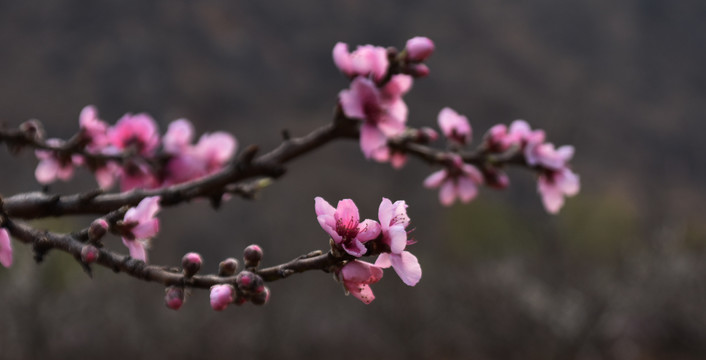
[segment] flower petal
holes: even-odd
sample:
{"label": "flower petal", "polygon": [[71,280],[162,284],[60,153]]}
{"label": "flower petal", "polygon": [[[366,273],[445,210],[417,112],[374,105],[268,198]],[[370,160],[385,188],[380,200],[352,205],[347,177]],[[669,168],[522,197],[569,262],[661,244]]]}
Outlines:
{"label": "flower petal", "polygon": [[355,240],[348,241],[343,243],[343,249],[349,254],[356,257],[360,257],[364,255],[367,251],[366,247],[359,241],[354,239]]}
{"label": "flower petal", "polygon": [[141,260],[147,263],[147,257],[146,253],[145,244],[143,241],[135,240],[129,240],[125,238],[122,238],[123,243],[128,249],[131,257],[135,259]]}
{"label": "flower petal", "polygon": [[403,225],[400,224],[390,227],[388,232],[390,244],[389,245],[393,254],[397,254],[401,253],[404,249],[407,243],[407,233]]}
{"label": "flower petal", "polygon": [[341,221],[345,224],[353,223],[358,224],[360,219],[358,209],[354,202],[350,199],[343,199],[338,202],[334,217],[337,221]]}
{"label": "flower petal", "polygon": [[361,126],[360,133],[360,146],[362,151],[366,158],[370,158],[374,152],[378,149],[385,147],[387,144],[387,138],[383,132],[377,127],[370,124],[366,122]]}
{"label": "flower petal", "polygon": [[358,234],[356,238],[363,243],[376,238],[380,235],[381,230],[381,226],[375,221],[370,219],[366,219],[358,225]]}
{"label": "flower petal", "polygon": [[447,175],[447,170],[443,169],[433,173],[426,178],[423,183],[426,188],[432,188],[432,189],[440,186],[445,179]]}
{"label": "flower petal", "polygon": [[374,265],[381,268],[388,268],[392,266],[391,259],[391,254],[389,253],[381,253],[378,257]]}
{"label": "flower petal", "polygon": [[412,286],[416,285],[422,277],[422,271],[417,259],[414,255],[409,252],[405,251],[399,255],[393,254],[390,259],[393,267],[396,272],[405,284]]}
{"label": "flower petal", "polygon": [[0,262],[4,267],[8,268],[12,265],[13,261],[13,251],[10,237],[8,231],[4,228],[0,228]]}

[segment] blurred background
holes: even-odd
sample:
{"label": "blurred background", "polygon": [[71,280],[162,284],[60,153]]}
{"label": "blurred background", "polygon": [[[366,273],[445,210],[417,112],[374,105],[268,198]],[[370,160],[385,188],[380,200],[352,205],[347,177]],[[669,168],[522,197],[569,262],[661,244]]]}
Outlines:
{"label": "blurred background", "polygon": [[[178,313],[165,308],[162,287],[98,268],[91,281],[71,257],[55,251],[40,266],[33,262],[30,247],[14,242],[16,264],[0,273],[0,359],[101,358],[202,358],[541,359],[706,359],[706,167],[703,160],[706,105],[706,2],[695,0],[459,1],[270,1],[266,2],[180,1],[46,1],[0,1],[0,121],[11,128],[32,117],[44,122],[49,136],[67,138],[78,130],[78,115],[83,106],[94,103],[110,124],[127,112],[149,112],[164,130],[172,119],[190,118],[199,133],[222,130],[234,133],[241,145],[256,144],[266,150],[278,145],[282,128],[300,136],[329,122],[338,92],[348,84],[332,63],[331,50],[335,42],[403,47],[408,38],[421,35],[433,38],[438,49],[428,62],[432,75],[416,82],[407,99],[410,126],[435,126],[438,110],[447,105],[470,117],[477,141],[490,126],[522,118],[547,131],[550,142],[576,145],[573,169],[581,175],[582,189],[555,217],[545,213],[531,172],[511,170],[512,186],[505,192],[484,189],[473,203],[445,208],[438,203],[436,192],[424,189],[421,182],[434,169],[414,159],[400,171],[364,159],[355,141],[340,141],[291,164],[288,174],[251,202],[236,198],[215,212],[203,201],[162,211],[162,230],[150,253],[153,264],[177,265],[186,251],[200,252],[210,273],[225,256],[241,257],[243,247],[256,242],[265,249],[264,265],[274,265],[328,244],[314,216],[314,197],[355,199],[364,218],[375,218],[381,197],[407,200],[417,243],[411,249],[421,261],[424,277],[415,288],[406,287],[391,269],[373,289],[378,299],[368,306],[345,294],[329,273],[308,272],[271,284],[271,303],[262,308],[250,304],[217,313],[209,308],[207,291],[195,291]],[[33,176],[36,160],[29,150],[14,158],[2,149],[0,191],[3,196],[40,189]],[[74,182],[51,185],[52,193],[73,193],[96,185],[89,173],[79,170]],[[91,218],[44,219],[35,226],[70,232],[85,225]],[[125,252],[118,237],[110,237],[107,246]]]}

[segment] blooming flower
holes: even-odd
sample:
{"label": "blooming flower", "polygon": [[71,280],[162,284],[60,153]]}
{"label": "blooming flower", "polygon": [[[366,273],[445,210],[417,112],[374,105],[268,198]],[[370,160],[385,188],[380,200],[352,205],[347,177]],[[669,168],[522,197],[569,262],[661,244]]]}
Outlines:
{"label": "blooming flower", "polygon": [[[80,156],[76,155],[66,158],[60,157],[54,151],[46,150],[35,150],[36,157],[40,160],[35,171],[35,177],[40,184],[48,184],[54,182],[57,178],[65,181],[70,179],[73,175],[74,169],[74,165],[78,165],[82,163],[82,160]],[[62,146],[65,142],[60,139],[47,139],[46,144],[52,146]]]}
{"label": "blooming flower", "polygon": [[538,191],[540,194],[545,208],[549,213],[556,214],[560,210],[564,203],[564,196],[574,196],[580,191],[580,183],[579,176],[566,167],[559,170],[549,170],[542,173],[538,179]]}
{"label": "blooming flower", "polygon": [[148,240],[155,236],[159,230],[159,219],[154,217],[160,209],[159,202],[160,198],[157,196],[145,198],[135,207],[129,209],[124,216],[123,223],[129,230],[124,233],[122,239],[125,246],[128,247],[131,257],[147,262],[146,249],[148,245]]}
{"label": "blooming flower", "polygon": [[86,146],[87,150],[93,152],[99,152],[110,143],[107,135],[108,126],[106,123],[99,119],[97,110],[93,105],[88,105],[82,109],[79,118],[80,127],[88,139],[88,142]]}
{"label": "blooming flower", "polygon": [[428,188],[435,188],[440,187],[439,198],[441,203],[446,206],[450,206],[454,202],[457,196],[462,202],[466,203],[472,200],[477,195],[478,185],[482,184],[484,180],[481,172],[473,165],[463,163],[460,156],[454,154],[451,166],[433,173],[425,179],[424,186]]}
{"label": "blooming flower", "polygon": [[383,277],[383,270],[379,267],[364,261],[354,260],[348,262],[339,270],[338,275],[347,291],[367,305],[376,299],[369,285],[377,282]]}
{"label": "blooming flower", "polygon": [[408,40],[406,44],[405,49],[407,52],[407,59],[413,62],[420,62],[426,60],[433,52],[435,48],[434,44],[429,38],[425,37],[415,37]]}
{"label": "blooming flower", "polygon": [[511,146],[517,146],[524,149],[527,144],[539,144],[543,142],[545,138],[545,132],[542,129],[532,130],[527,122],[523,120],[516,120],[511,123],[509,128],[503,124],[499,124],[492,127],[485,136],[486,147],[492,151],[501,152],[508,150]]}
{"label": "blooming flower", "polygon": [[153,119],[147,114],[142,113],[137,115],[128,114],[124,115],[115,125],[108,130],[108,137],[111,145],[121,150],[133,147],[139,154],[148,156],[152,154],[159,144],[159,137],[157,125]]}
{"label": "blooming flower", "polygon": [[562,169],[573,156],[574,152],[574,147],[569,145],[565,145],[555,149],[554,145],[550,143],[532,143],[527,145],[525,152],[525,156],[526,160],[529,165],[539,165],[545,168],[556,170]]}
{"label": "blooming flower", "polygon": [[411,77],[404,75],[397,75],[382,89],[378,89],[371,80],[359,77],[352,82],[350,88],[340,92],[339,97],[342,110],[347,117],[363,120],[360,132],[360,146],[366,158],[370,158],[374,152],[386,148],[387,138],[399,135],[404,132],[408,109],[401,97],[403,93],[407,91],[411,85]]}
{"label": "blooming flower", "polygon": [[351,78],[357,76],[372,76],[375,81],[379,81],[386,75],[389,65],[386,48],[378,47],[370,45],[359,46],[353,53],[349,53],[348,44],[340,42],[333,47],[333,58],[336,65],[344,74]]}
{"label": "blooming flower", "polygon": [[382,242],[389,246],[391,252],[380,254],[374,265],[383,268],[393,267],[395,271],[405,284],[412,286],[417,285],[423,273],[416,257],[404,249],[408,243],[406,227],[409,225],[410,221],[406,211],[407,206],[405,201],[397,201],[394,203],[384,197],[379,207],[379,217],[383,238]]}
{"label": "blooming flower", "polygon": [[5,267],[10,267],[13,262],[13,253],[12,246],[10,238],[8,231],[4,228],[0,228],[0,263]]}
{"label": "blooming flower", "polygon": [[210,303],[212,308],[217,311],[221,311],[225,309],[229,304],[233,302],[233,295],[235,291],[232,285],[224,284],[214,285],[210,290]]}
{"label": "blooming flower", "polygon": [[447,138],[460,144],[463,145],[470,142],[472,134],[472,130],[468,120],[465,116],[460,115],[451,108],[446,107],[441,110],[438,116],[438,123],[442,131]]}
{"label": "blooming flower", "polygon": [[204,134],[196,145],[190,144],[193,136],[193,128],[189,120],[181,119],[171,123],[168,130],[163,139],[165,152],[172,155],[166,166],[166,172],[163,185],[167,185],[189,181],[212,173],[221,169],[235,152],[238,143],[233,136],[224,132],[217,132],[210,134]]}
{"label": "blooming flower", "polygon": [[380,233],[380,225],[373,220],[367,219],[362,222],[360,220],[358,209],[354,202],[349,199],[345,199],[338,202],[337,208],[333,208],[330,204],[320,197],[315,197],[315,211],[319,222],[321,226],[332,238],[335,243],[341,245],[346,252],[354,256],[359,257],[366,253],[367,250],[364,243],[377,237]]}

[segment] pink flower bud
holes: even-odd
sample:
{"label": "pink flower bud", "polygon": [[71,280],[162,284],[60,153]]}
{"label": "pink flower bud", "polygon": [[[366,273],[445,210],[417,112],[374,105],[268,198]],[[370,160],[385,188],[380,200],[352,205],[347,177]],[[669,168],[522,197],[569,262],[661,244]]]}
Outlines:
{"label": "pink flower bud", "polygon": [[430,56],[433,52],[435,47],[433,42],[429,38],[423,37],[415,37],[408,40],[406,44],[407,58],[410,61],[415,62],[419,62],[423,61]]}
{"label": "pink flower bud", "polygon": [[467,118],[464,116],[459,114],[451,108],[446,107],[441,110],[438,116],[438,123],[444,134],[448,139],[456,142],[463,145],[471,141],[472,130]]}
{"label": "pink flower bud", "polygon": [[95,242],[103,237],[106,233],[109,227],[109,226],[106,220],[101,218],[92,222],[88,230],[88,237],[91,242]]}
{"label": "pink flower bud", "polygon": [[263,256],[263,252],[260,246],[254,244],[245,248],[244,253],[244,259],[246,267],[258,267],[259,263]]}
{"label": "pink flower bud", "polygon": [[184,288],[175,286],[171,286],[165,289],[165,305],[169,308],[173,310],[178,310],[183,304],[185,299]]}
{"label": "pink flower bud", "polygon": [[263,286],[261,290],[254,295],[253,296],[251,300],[252,303],[256,305],[262,305],[266,304],[269,300],[270,296],[270,292],[268,287]]}
{"label": "pink flower bud", "polygon": [[81,258],[84,263],[89,264],[94,262],[99,258],[100,254],[99,250],[94,246],[92,245],[84,245],[81,251]]}
{"label": "pink flower bud", "polygon": [[221,311],[225,309],[233,300],[233,295],[235,291],[233,286],[226,284],[222,284],[211,287],[210,294],[210,303],[212,308],[217,311]]}
{"label": "pink flower bud", "polygon": [[437,140],[438,138],[438,133],[433,129],[429,127],[423,127],[419,129],[419,130],[416,141],[423,144],[429,143]]}
{"label": "pink flower bud", "polygon": [[200,269],[203,262],[201,256],[197,253],[191,252],[184,255],[182,259],[182,266],[184,274],[187,278],[191,277],[197,273]]}
{"label": "pink flower bud", "polygon": [[239,261],[234,258],[228,258],[219,263],[219,276],[230,276],[234,274],[237,270],[239,266],[238,262]]}

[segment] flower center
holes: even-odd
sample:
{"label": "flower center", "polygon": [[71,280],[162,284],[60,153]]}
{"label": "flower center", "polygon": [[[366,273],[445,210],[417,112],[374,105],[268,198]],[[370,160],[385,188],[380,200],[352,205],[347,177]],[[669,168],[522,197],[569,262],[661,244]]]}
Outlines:
{"label": "flower center", "polygon": [[359,232],[358,227],[358,222],[352,216],[347,222],[342,219],[337,219],[336,226],[336,232],[343,238],[344,242],[351,241],[349,240],[355,239]]}

